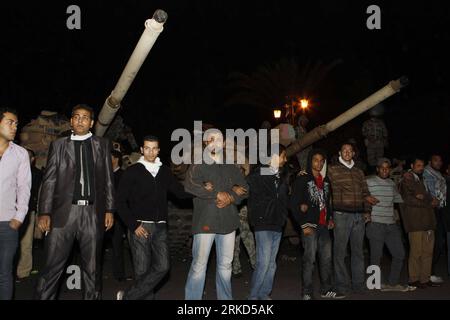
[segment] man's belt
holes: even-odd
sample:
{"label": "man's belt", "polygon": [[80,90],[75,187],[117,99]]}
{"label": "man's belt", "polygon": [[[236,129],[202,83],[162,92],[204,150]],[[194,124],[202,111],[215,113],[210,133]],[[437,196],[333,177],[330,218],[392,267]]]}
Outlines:
{"label": "man's belt", "polygon": [[140,220],[136,220],[139,222],[143,224],[157,224],[168,223],[164,220],[158,221],[152,221]]}
{"label": "man's belt", "polygon": [[93,203],[93,201],[85,200],[76,200],[72,202],[72,203],[76,205],[83,206],[92,205]]}

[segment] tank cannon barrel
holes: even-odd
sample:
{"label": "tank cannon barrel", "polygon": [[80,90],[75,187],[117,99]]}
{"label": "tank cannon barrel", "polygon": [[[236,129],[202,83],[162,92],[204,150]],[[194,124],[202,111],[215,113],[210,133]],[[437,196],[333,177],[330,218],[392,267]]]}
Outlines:
{"label": "tank cannon barrel", "polygon": [[377,91],[348,110],[326,124],[315,128],[306,134],[306,135],[290,144],[287,150],[287,155],[290,156],[294,155],[315,142],[326,136],[326,135],[340,127],[366,111],[372,108],[381,102],[398,92],[410,82],[405,76],[398,79],[391,81],[384,87]]}
{"label": "tank cannon barrel", "polygon": [[103,136],[107,130],[119,108],[123,99],[141,67],[159,35],[163,30],[163,26],[166,21],[168,16],[164,10],[157,9],[151,19],[146,20],[145,25],[145,29],[140,38],[121,75],[116,85],[111,94],[106,100],[100,112],[95,128],[96,135]]}

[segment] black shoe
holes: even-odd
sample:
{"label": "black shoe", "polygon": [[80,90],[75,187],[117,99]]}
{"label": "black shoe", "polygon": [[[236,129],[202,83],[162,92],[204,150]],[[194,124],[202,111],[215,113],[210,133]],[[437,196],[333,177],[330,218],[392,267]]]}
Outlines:
{"label": "black shoe", "polygon": [[418,281],[414,282],[409,283],[410,286],[417,287],[419,289],[424,289],[428,287],[427,283],[422,283]]}
{"label": "black shoe", "polygon": [[441,287],[441,283],[439,283],[428,281],[430,282],[425,283],[424,285],[428,286],[429,287]]}
{"label": "black shoe", "polygon": [[363,295],[367,293],[368,291],[368,289],[366,288],[356,288],[352,290],[353,295],[354,294]]}
{"label": "black shoe", "polygon": [[16,276],[15,281],[17,283],[23,282],[24,281],[28,279],[30,277],[28,276],[24,277],[20,277]]}

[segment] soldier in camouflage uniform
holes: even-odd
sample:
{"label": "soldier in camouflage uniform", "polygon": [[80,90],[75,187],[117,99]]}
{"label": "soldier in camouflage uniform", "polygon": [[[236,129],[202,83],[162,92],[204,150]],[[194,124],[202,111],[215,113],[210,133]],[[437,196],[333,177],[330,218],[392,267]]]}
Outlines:
{"label": "soldier in camouflage uniform", "polygon": [[394,182],[397,187],[398,188],[399,188],[401,177],[402,179],[404,172],[405,174],[404,166],[406,165],[406,161],[404,160],[394,158],[393,161],[393,167],[390,173],[390,177]]}
{"label": "soldier in camouflage uniform", "polygon": [[[301,115],[298,119],[298,125],[295,129],[296,139],[300,139],[307,134],[306,125],[307,125],[309,121],[307,117],[303,115]],[[296,154],[301,170],[306,170],[306,166],[309,152],[312,148],[312,146],[308,146],[307,148]]]}
{"label": "soldier in camouflage uniform", "polygon": [[255,242],[254,235],[250,228],[248,221],[247,214],[248,210],[246,205],[243,205],[240,209],[239,213],[240,223],[239,232],[236,236],[235,241],[234,253],[234,257],[232,265],[232,272],[234,276],[238,276],[242,274],[242,270],[240,262],[240,241],[242,240],[243,244],[247,251],[252,269],[256,268],[255,267],[256,261],[256,257]]}
{"label": "soldier in camouflage uniform", "polygon": [[365,143],[367,150],[367,156],[368,162],[370,166],[375,167],[378,159],[384,157],[384,149],[387,145],[388,132],[383,120],[373,115],[372,115],[370,119],[364,122],[362,130],[362,133],[365,139]]}
{"label": "soldier in camouflage uniform", "polygon": [[[256,257],[255,240],[254,235],[250,228],[248,221],[248,212],[246,204],[246,200],[243,205],[239,209],[239,215],[240,223],[239,232],[236,233],[234,251],[234,256],[232,266],[232,272],[233,276],[238,277],[242,274],[242,270],[240,262],[240,243],[242,239],[242,241],[250,259],[250,263],[253,270],[255,267],[256,261]],[[247,157],[245,157],[245,164],[236,164],[240,169],[244,176],[248,175],[250,171],[250,167],[249,162]],[[237,151],[235,148],[235,157],[237,157]]]}

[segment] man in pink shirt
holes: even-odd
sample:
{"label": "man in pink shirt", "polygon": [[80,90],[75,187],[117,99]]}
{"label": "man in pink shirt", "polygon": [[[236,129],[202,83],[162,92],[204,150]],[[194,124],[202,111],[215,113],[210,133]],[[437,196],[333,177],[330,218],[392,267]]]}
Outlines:
{"label": "man in pink shirt", "polygon": [[31,174],[29,158],[27,151],[23,148],[13,143],[17,130],[18,119],[15,111],[7,108],[0,108],[0,300],[11,300],[13,292],[13,260],[18,244],[18,230],[27,214],[30,195],[31,183]]}

